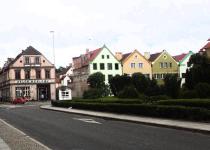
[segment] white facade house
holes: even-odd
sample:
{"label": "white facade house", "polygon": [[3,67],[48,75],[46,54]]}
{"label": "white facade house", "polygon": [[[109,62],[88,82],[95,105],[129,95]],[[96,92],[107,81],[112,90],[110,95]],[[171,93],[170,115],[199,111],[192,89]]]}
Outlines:
{"label": "white facade house", "polygon": [[71,66],[70,66],[66,68],[62,75],[60,75],[60,86],[56,89],[58,89],[58,96],[59,100],[71,100],[72,98],[72,92],[70,87],[68,87],[68,86],[71,81],[71,77],[69,77],[73,74],[72,73],[73,70]]}
{"label": "white facade house", "polygon": [[174,56],[174,57],[179,64],[179,76],[181,80],[181,87],[185,82],[185,77],[186,71],[189,67],[187,66],[187,62],[188,63],[191,56],[191,55],[195,54],[191,51],[187,52],[189,53],[184,53],[180,55]]}

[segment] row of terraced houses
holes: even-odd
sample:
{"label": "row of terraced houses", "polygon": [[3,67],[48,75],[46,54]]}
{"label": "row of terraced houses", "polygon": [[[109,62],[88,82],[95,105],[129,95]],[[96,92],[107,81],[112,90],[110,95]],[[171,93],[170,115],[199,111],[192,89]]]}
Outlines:
{"label": "row of terraced houses", "polygon": [[85,54],[83,54],[78,57],[73,57],[73,64],[74,68],[73,73],[73,81],[71,84],[73,97],[81,97],[84,91],[88,89],[87,79],[89,75],[96,72],[100,72],[104,74],[105,78],[105,83],[108,84],[109,79],[116,75],[120,75],[124,74],[131,75],[135,73],[139,72],[150,78],[156,78],[160,84],[164,81],[162,80],[166,74],[178,74],[181,79],[182,77],[182,83],[184,83],[184,78],[186,71],[187,67],[187,63],[190,57],[194,53],[191,51],[176,56],[172,56],[165,50],[158,53],[152,54],[146,52],[143,54],[136,50],[132,52],[124,54],[120,52],[112,53],[106,45],[104,46],[98,49],[91,51],[87,49]]}
{"label": "row of terraced houses", "polygon": [[[0,97],[10,100],[22,96],[28,97],[32,100],[45,100],[49,99],[54,100],[56,99],[56,87],[59,92],[59,99],[68,99],[72,97],[81,97],[84,91],[88,89],[87,80],[90,74],[97,72],[103,73],[105,77],[105,83],[108,84],[109,79],[116,75],[120,75],[125,74],[130,75],[139,72],[150,78],[156,78],[159,84],[163,83],[163,79],[166,74],[177,74],[182,80],[182,85],[185,81],[185,75],[189,59],[193,52],[189,51],[176,56],[172,56],[165,50],[151,55],[149,52],[142,53],[137,50],[124,54],[120,52],[112,53],[108,47],[105,45],[100,48],[90,51],[87,48],[86,52],[78,57],[73,57],[73,64],[66,69],[63,74],[59,75],[59,80],[57,80],[55,72],[55,67],[41,52],[30,46],[25,50],[24,50],[14,58],[8,58],[8,59],[0,71]],[[201,54],[206,53],[210,58],[210,41],[199,51]]]}

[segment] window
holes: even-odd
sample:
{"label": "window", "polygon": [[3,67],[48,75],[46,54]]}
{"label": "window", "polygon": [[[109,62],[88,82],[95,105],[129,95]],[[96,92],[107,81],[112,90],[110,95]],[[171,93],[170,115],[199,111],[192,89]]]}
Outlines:
{"label": "window", "polygon": [[104,55],[102,55],[102,59],[104,59]]}
{"label": "window", "polygon": [[149,78],[150,76],[150,74],[145,74],[144,73],[145,77]]}
{"label": "window", "polygon": [[107,59],[109,59],[109,55],[107,55]]}
{"label": "window", "polygon": [[45,70],[45,78],[48,79],[50,78],[50,70]]}
{"label": "window", "polygon": [[131,68],[135,68],[135,63],[131,63]]}
{"label": "window", "polygon": [[164,64],[163,66],[163,62],[160,62],[160,68],[163,68]]}
{"label": "window", "polygon": [[40,79],[41,77],[41,70],[36,70],[36,79]]}
{"label": "window", "polygon": [[139,64],[139,68],[143,68],[143,63],[139,63],[138,66]]}
{"label": "window", "polygon": [[61,94],[63,98],[68,98],[69,96],[69,91],[62,91]]}
{"label": "window", "polygon": [[30,87],[16,87],[16,97],[30,97]]}
{"label": "window", "polygon": [[157,79],[160,79],[161,77],[161,75],[159,74],[157,74]]}
{"label": "window", "polygon": [[117,63],[115,63],[115,70],[119,70],[119,64]]}
{"label": "window", "polygon": [[182,73],[182,78],[185,78],[186,77],[186,73]]}
{"label": "window", "polygon": [[97,63],[93,63],[93,70],[97,70]]}
{"label": "window", "polygon": [[25,57],[25,64],[29,64],[30,62],[30,58],[29,57]]}
{"label": "window", "polygon": [[112,63],[108,63],[107,66],[108,70],[112,70]]}
{"label": "window", "polygon": [[40,64],[40,57],[35,57],[35,64]]}
{"label": "window", "polygon": [[108,77],[108,81],[110,81],[113,76],[114,75],[110,75],[109,73]]}
{"label": "window", "polygon": [[168,63],[166,62],[164,62],[164,68],[168,68]]}
{"label": "window", "polygon": [[169,66],[171,69],[172,67],[172,63],[170,61]]}
{"label": "window", "polygon": [[21,79],[21,77],[20,70],[15,70],[15,79]]}
{"label": "window", "polygon": [[30,79],[30,70],[25,70],[25,79]]}
{"label": "window", "polygon": [[105,68],[104,63],[100,63],[100,70],[104,70]]}

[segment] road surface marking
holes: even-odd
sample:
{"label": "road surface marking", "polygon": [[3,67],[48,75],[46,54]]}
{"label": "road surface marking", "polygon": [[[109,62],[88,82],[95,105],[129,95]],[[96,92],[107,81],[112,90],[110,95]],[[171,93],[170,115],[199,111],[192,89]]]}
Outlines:
{"label": "road surface marking", "polygon": [[86,118],[72,118],[75,120],[84,121],[82,122],[90,123],[99,124],[103,124],[92,119]]}

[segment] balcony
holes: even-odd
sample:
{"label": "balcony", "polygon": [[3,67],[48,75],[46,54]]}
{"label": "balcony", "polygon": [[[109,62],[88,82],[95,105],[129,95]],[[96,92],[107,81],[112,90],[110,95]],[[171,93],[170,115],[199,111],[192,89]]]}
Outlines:
{"label": "balcony", "polygon": [[24,63],[24,66],[27,67],[40,67],[41,65],[41,63]]}

